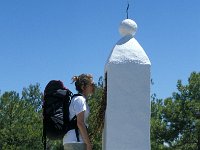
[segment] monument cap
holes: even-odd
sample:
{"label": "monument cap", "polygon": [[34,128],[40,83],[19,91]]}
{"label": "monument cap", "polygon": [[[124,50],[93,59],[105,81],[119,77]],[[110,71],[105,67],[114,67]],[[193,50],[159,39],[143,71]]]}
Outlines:
{"label": "monument cap", "polygon": [[135,23],[136,22],[130,19],[126,19],[122,21],[119,28],[119,31],[122,36],[131,35],[135,35],[137,28],[137,24]]}

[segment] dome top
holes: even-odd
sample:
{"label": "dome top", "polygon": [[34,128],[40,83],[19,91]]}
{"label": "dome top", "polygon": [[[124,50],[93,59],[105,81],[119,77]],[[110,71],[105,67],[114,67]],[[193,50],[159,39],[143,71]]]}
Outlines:
{"label": "dome top", "polygon": [[135,35],[137,28],[137,24],[135,23],[136,22],[130,19],[126,19],[122,21],[119,28],[119,31],[122,36],[131,35]]}

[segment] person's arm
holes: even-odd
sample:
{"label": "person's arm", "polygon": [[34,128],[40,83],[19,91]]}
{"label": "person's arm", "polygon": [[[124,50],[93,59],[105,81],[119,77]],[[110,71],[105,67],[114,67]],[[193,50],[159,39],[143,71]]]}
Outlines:
{"label": "person's arm", "polygon": [[87,146],[87,150],[92,150],[92,146],[90,141],[88,133],[84,122],[84,111],[80,113],[77,115],[77,125],[79,129],[84,142],[85,142]]}

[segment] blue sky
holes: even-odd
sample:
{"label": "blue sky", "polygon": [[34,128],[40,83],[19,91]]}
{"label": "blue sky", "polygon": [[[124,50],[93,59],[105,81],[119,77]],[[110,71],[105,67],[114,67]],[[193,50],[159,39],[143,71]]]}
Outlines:
{"label": "blue sky", "polygon": [[[1,0],[0,4],[0,88],[1,92],[14,90],[20,93],[23,88],[31,84],[40,83],[42,91],[50,79],[61,79],[69,89],[75,88],[70,84],[72,75],[78,75],[82,73],[92,73],[97,83],[99,77],[104,74],[104,66],[110,52],[117,41],[121,38],[118,32],[118,28],[121,21],[126,19],[126,12],[127,0],[87,0],[83,1],[79,0]],[[200,0],[167,0],[163,1],[159,0],[129,0],[130,5],[129,10],[129,18],[134,20],[138,26],[138,30],[135,37],[144,49],[152,63],[151,70],[151,76],[155,84],[152,87],[152,93],[156,93],[159,98],[165,98],[171,96],[172,92],[176,91],[176,83],[179,78],[186,84],[189,76],[192,71],[200,72],[200,8]]]}

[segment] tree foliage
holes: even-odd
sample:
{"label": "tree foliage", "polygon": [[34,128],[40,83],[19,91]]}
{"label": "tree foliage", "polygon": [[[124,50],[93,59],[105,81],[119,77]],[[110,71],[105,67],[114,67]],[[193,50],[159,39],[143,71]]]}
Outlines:
{"label": "tree foliage", "polygon": [[104,121],[105,107],[106,107],[105,100],[103,92],[103,79],[104,78],[100,77],[98,82],[95,87],[95,94],[91,97],[89,99],[90,111],[91,111],[89,119],[89,131],[91,142],[92,140],[93,148],[94,150],[98,150],[102,149],[102,133]]}
{"label": "tree foliage", "polygon": [[36,85],[32,85],[32,84],[28,86],[30,87],[26,88],[23,88],[22,94],[22,98],[21,99],[27,102],[32,106],[34,107],[35,111],[39,111],[41,110],[42,102],[42,95],[43,95],[40,89],[40,85],[38,83]]}
{"label": "tree foliage", "polygon": [[171,97],[161,100],[157,99],[154,95],[151,105],[152,110],[151,121],[151,144],[153,149],[172,149],[189,150],[187,149],[194,150],[200,150],[200,73],[193,72],[188,79],[188,85],[183,85],[181,80],[178,80],[177,84],[177,88],[178,92],[174,92]]}
{"label": "tree foliage", "polygon": [[41,131],[42,127],[41,122],[41,113],[36,113],[35,111],[35,107],[29,103],[29,101],[20,98],[19,94],[13,91],[9,92],[5,92],[0,98],[0,123],[1,121],[0,128],[0,149],[6,150],[13,149],[41,149],[42,144],[41,143],[42,132]]}

